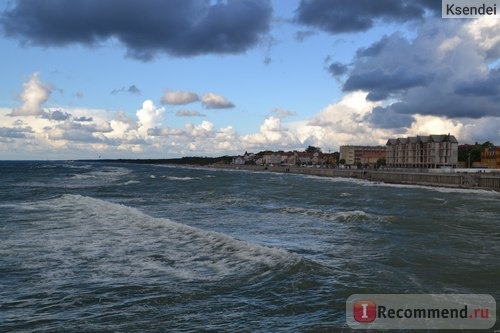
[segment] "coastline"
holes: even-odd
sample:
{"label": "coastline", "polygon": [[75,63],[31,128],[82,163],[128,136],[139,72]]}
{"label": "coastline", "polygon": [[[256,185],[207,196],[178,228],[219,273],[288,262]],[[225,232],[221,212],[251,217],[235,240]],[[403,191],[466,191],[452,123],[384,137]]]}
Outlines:
{"label": "coastline", "polygon": [[273,166],[237,165],[216,164],[202,167],[223,170],[243,170],[257,172],[269,172],[299,174],[323,177],[336,177],[357,179],[392,184],[417,185],[422,186],[441,187],[463,189],[492,190],[500,193],[500,175],[494,175],[482,173],[431,173],[398,171],[355,169],[336,169],[290,166],[291,167],[278,166]]}

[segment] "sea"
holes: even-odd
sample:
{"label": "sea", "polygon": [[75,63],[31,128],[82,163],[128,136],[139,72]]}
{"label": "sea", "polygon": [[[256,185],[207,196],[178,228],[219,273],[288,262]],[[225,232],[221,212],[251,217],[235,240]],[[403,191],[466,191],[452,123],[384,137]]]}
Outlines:
{"label": "sea", "polygon": [[0,332],[326,332],[349,331],[346,321],[346,299],[353,294],[410,294],[433,293],[488,294],[500,301],[500,192],[385,184],[353,179],[318,177],[293,174],[154,165],[76,161],[2,161],[0,165]]}

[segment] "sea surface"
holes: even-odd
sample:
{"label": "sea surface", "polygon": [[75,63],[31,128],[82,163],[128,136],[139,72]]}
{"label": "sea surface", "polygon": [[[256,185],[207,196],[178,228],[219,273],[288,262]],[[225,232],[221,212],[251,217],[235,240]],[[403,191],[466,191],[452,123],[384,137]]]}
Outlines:
{"label": "sea surface", "polygon": [[0,332],[193,332],[202,331],[235,332],[307,332],[348,330],[345,321],[345,301],[352,293],[462,293],[489,294],[500,302],[500,194],[496,192],[379,184],[366,181],[285,174],[189,168],[155,165],[79,162],[0,162]]}

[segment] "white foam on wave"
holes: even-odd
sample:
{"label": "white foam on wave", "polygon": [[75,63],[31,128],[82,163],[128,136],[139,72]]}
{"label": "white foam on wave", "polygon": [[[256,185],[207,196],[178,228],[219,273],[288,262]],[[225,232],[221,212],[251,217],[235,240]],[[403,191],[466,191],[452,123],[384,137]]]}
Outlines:
{"label": "white foam on wave", "polygon": [[369,214],[361,210],[339,211],[331,211],[315,209],[298,207],[288,207],[280,209],[280,211],[287,214],[295,214],[315,217],[328,220],[352,222],[357,221],[376,220],[380,220],[382,217],[370,214]]}
{"label": "white foam on wave", "polygon": [[132,172],[128,169],[119,167],[104,167],[97,170],[92,171],[85,173],[74,174],[71,178],[78,179],[106,179],[115,180],[120,177],[124,176]]}
{"label": "white foam on wave", "polygon": [[[59,248],[72,248],[72,253],[79,253],[79,258],[68,258],[72,261],[90,258],[95,266],[95,275],[102,278],[109,276],[173,276],[185,280],[219,280],[231,275],[254,274],[278,266],[292,265],[300,261],[301,257],[281,249],[258,245],[239,240],[218,232],[208,231],[177,223],[167,219],[149,216],[138,209],[85,196],[67,194],[58,198],[29,205],[36,210],[53,209],[52,215],[58,220],[48,222],[57,225],[57,229],[68,228],[64,237],[59,237],[58,242],[64,243],[53,245]],[[55,227],[47,225],[47,229]]]}
{"label": "white foam on wave", "polygon": [[129,180],[125,182],[120,184],[121,185],[126,185],[139,184],[140,182],[141,181],[133,180]]}
{"label": "white foam on wave", "polygon": [[[86,172],[76,173],[69,176],[59,177],[57,176],[46,182],[36,181],[32,181],[16,183],[12,186],[27,187],[35,187],[58,188],[85,188],[103,184],[110,184],[118,181],[123,177],[131,173],[132,171],[128,169],[119,167],[106,167]],[[85,166],[83,169],[88,169]]]}
{"label": "white foam on wave", "polygon": [[168,180],[179,181],[183,181],[196,180],[200,180],[200,178],[198,177],[190,177],[188,176],[184,177],[168,176],[166,177]]}

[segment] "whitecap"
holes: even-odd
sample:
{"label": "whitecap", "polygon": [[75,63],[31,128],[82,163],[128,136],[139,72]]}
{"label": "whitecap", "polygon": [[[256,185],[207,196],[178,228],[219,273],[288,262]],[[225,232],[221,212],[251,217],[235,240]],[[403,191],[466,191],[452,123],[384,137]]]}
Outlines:
{"label": "whitecap", "polygon": [[337,221],[345,221],[349,222],[352,221],[375,220],[379,220],[382,218],[380,216],[369,214],[361,210],[339,211],[332,211],[315,209],[298,207],[287,207],[279,209],[282,212],[288,214],[295,214],[308,216],[330,220]]}
{"label": "whitecap", "polygon": [[190,177],[188,176],[184,177],[168,176],[167,177],[168,180],[181,181],[197,180],[201,179],[197,177]]}
{"label": "whitecap", "polygon": [[[42,240],[46,246],[53,247],[46,252],[52,255],[59,253],[58,259],[65,261],[71,266],[72,262],[84,260],[92,262],[93,276],[97,279],[109,279],[109,277],[146,276],[162,276],[168,279],[173,277],[183,280],[198,280],[215,281],[231,276],[235,276],[260,274],[272,268],[287,267],[303,260],[300,256],[282,249],[259,245],[237,239],[218,232],[204,230],[179,223],[163,218],[152,217],[135,208],[85,196],[66,194],[58,198],[29,204],[25,206],[34,212],[51,210],[50,220],[42,222],[47,230],[58,229],[57,240],[44,235]],[[72,254],[68,257],[69,247]],[[61,272],[67,273],[62,266]]]}

